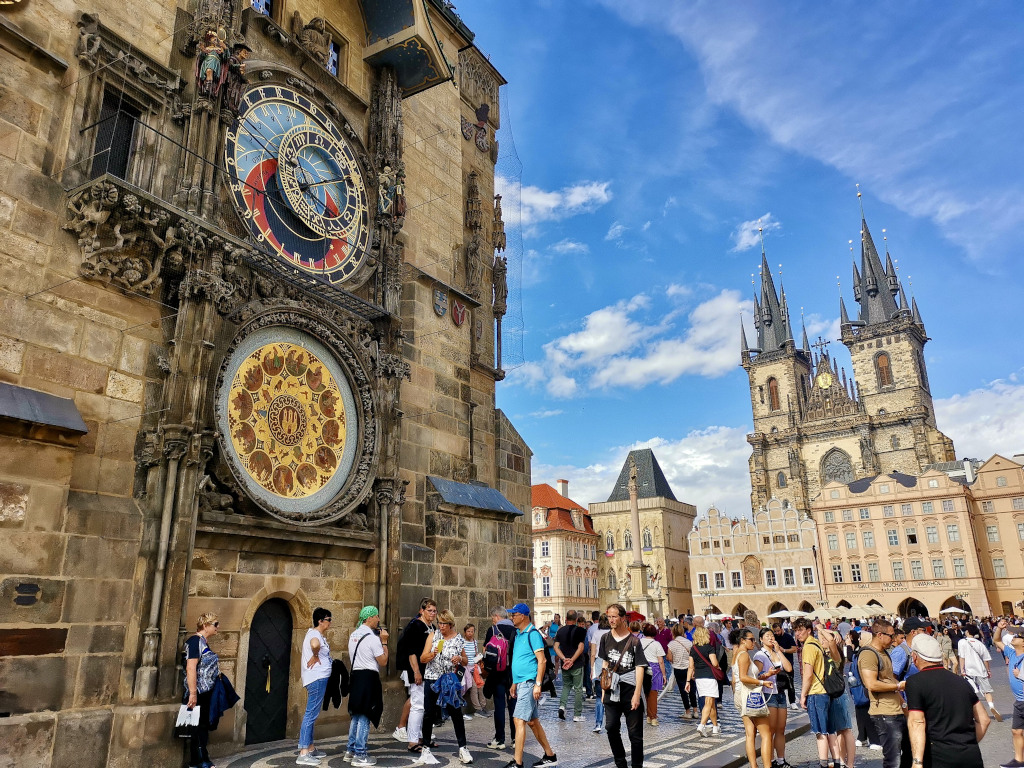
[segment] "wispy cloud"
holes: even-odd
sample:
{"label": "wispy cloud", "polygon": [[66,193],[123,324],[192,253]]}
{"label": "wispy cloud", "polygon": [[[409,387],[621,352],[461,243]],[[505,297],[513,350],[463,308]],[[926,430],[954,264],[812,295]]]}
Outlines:
{"label": "wispy cloud", "polygon": [[551,418],[562,414],[564,410],[558,409],[548,409],[542,410],[535,411],[529,414],[531,418],[542,419]]}
{"label": "wispy cloud", "polygon": [[620,239],[627,230],[626,226],[616,221],[610,227],[604,238],[607,241],[615,241]]}
{"label": "wispy cloud", "polygon": [[781,229],[781,223],[772,217],[771,211],[756,219],[742,222],[736,228],[731,236],[734,246],[730,249],[734,252],[741,252],[759,246],[761,242],[761,232],[767,233]]}
{"label": "wispy cloud", "polygon": [[666,295],[670,297],[686,297],[692,295],[693,291],[692,287],[672,283],[666,289]]}
{"label": "wispy cloud", "polygon": [[1020,157],[991,152],[991,147],[1015,145],[1019,137],[1019,105],[1024,99],[1024,80],[1016,75],[1020,59],[1019,8],[1009,17],[1002,13],[982,14],[969,4],[943,4],[943,12],[926,24],[919,24],[919,9],[913,4],[874,4],[870,14],[855,6],[802,3],[771,7],[751,2],[665,4],[659,0],[638,0],[628,6],[607,0],[603,4],[629,23],[676,35],[701,67],[708,99],[730,110],[779,146],[833,167],[851,179],[861,183],[869,196],[881,199],[914,216],[931,219],[942,233],[985,269],[997,268],[1015,254],[1024,220],[1024,176]]}
{"label": "wispy cloud", "polygon": [[584,243],[576,241],[567,238],[558,242],[551,246],[551,250],[559,254],[574,253],[589,253],[589,246]]}

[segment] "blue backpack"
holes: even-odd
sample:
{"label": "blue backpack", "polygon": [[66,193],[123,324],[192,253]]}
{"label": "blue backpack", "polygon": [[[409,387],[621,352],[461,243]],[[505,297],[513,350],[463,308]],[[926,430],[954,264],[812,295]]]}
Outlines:
{"label": "blue backpack", "polygon": [[[870,651],[876,655],[879,668],[881,667],[881,655],[872,647],[867,645],[860,648],[853,658],[850,670],[848,674],[848,680],[855,707],[870,706],[868,691],[864,685],[860,673],[858,663],[860,654],[866,651]],[[897,679],[902,679],[902,676],[897,676]]]}

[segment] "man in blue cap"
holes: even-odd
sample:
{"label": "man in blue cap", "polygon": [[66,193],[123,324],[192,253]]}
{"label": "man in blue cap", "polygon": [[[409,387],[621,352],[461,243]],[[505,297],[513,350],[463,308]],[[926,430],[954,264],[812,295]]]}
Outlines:
{"label": "man in blue cap", "polygon": [[532,768],[543,768],[557,764],[557,758],[551,748],[539,719],[539,703],[547,660],[546,647],[542,634],[530,621],[530,608],[524,603],[518,603],[510,609],[509,613],[516,630],[516,641],[513,645],[511,666],[512,680],[511,698],[515,703],[513,715],[516,731],[514,758],[504,768],[523,768],[523,759],[526,725],[528,724],[544,751],[544,755]]}

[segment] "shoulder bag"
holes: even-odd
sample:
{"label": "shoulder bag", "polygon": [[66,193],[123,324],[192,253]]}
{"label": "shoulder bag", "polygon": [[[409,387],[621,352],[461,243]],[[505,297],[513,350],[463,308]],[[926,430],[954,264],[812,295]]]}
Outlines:
{"label": "shoulder bag", "polygon": [[698,645],[694,644],[692,648],[704,662],[707,666],[711,668],[714,679],[718,681],[725,681],[725,671],[719,666],[712,665],[708,659],[700,650]]}
{"label": "shoulder bag", "polygon": [[610,690],[613,686],[613,677],[617,672],[622,658],[630,648],[634,648],[638,643],[632,633],[630,636],[632,643],[627,643],[614,666],[610,668],[604,667],[601,672],[600,683],[603,690]]}

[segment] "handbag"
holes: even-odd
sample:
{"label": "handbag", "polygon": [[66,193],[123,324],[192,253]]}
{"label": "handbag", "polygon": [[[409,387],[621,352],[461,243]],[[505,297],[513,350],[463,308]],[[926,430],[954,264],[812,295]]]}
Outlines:
{"label": "handbag", "polygon": [[713,676],[716,681],[725,681],[725,673],[720,666],[714,666],[704,655],[699,649],[698,645],[693,645],[693,649],[704,662],[708,666],[711,668]]}
{"label": "handbag", "polygon": [[761,686],[748,690],[744,703],[742,715],[746,717],[767,717],[769,713],[767,704]]}
{"label": "handbag", "polygon": [[200,707],[197,705],[190,709],[186,704],[181,704],[173,731],[174,738],[191,738],[195,733],[198,728],[200,717]]}
{"label": "handbag", "polygon": [[600,684],[603,690],[611,690],[613,686],[613,677],[617,672],[622,657],[632,645],[638,644],[634,636],[630,636],[633,640],[633,644],[627,644],[619,658],[616,662],[614,666],[610,668],[606,667],[601,670]]}

